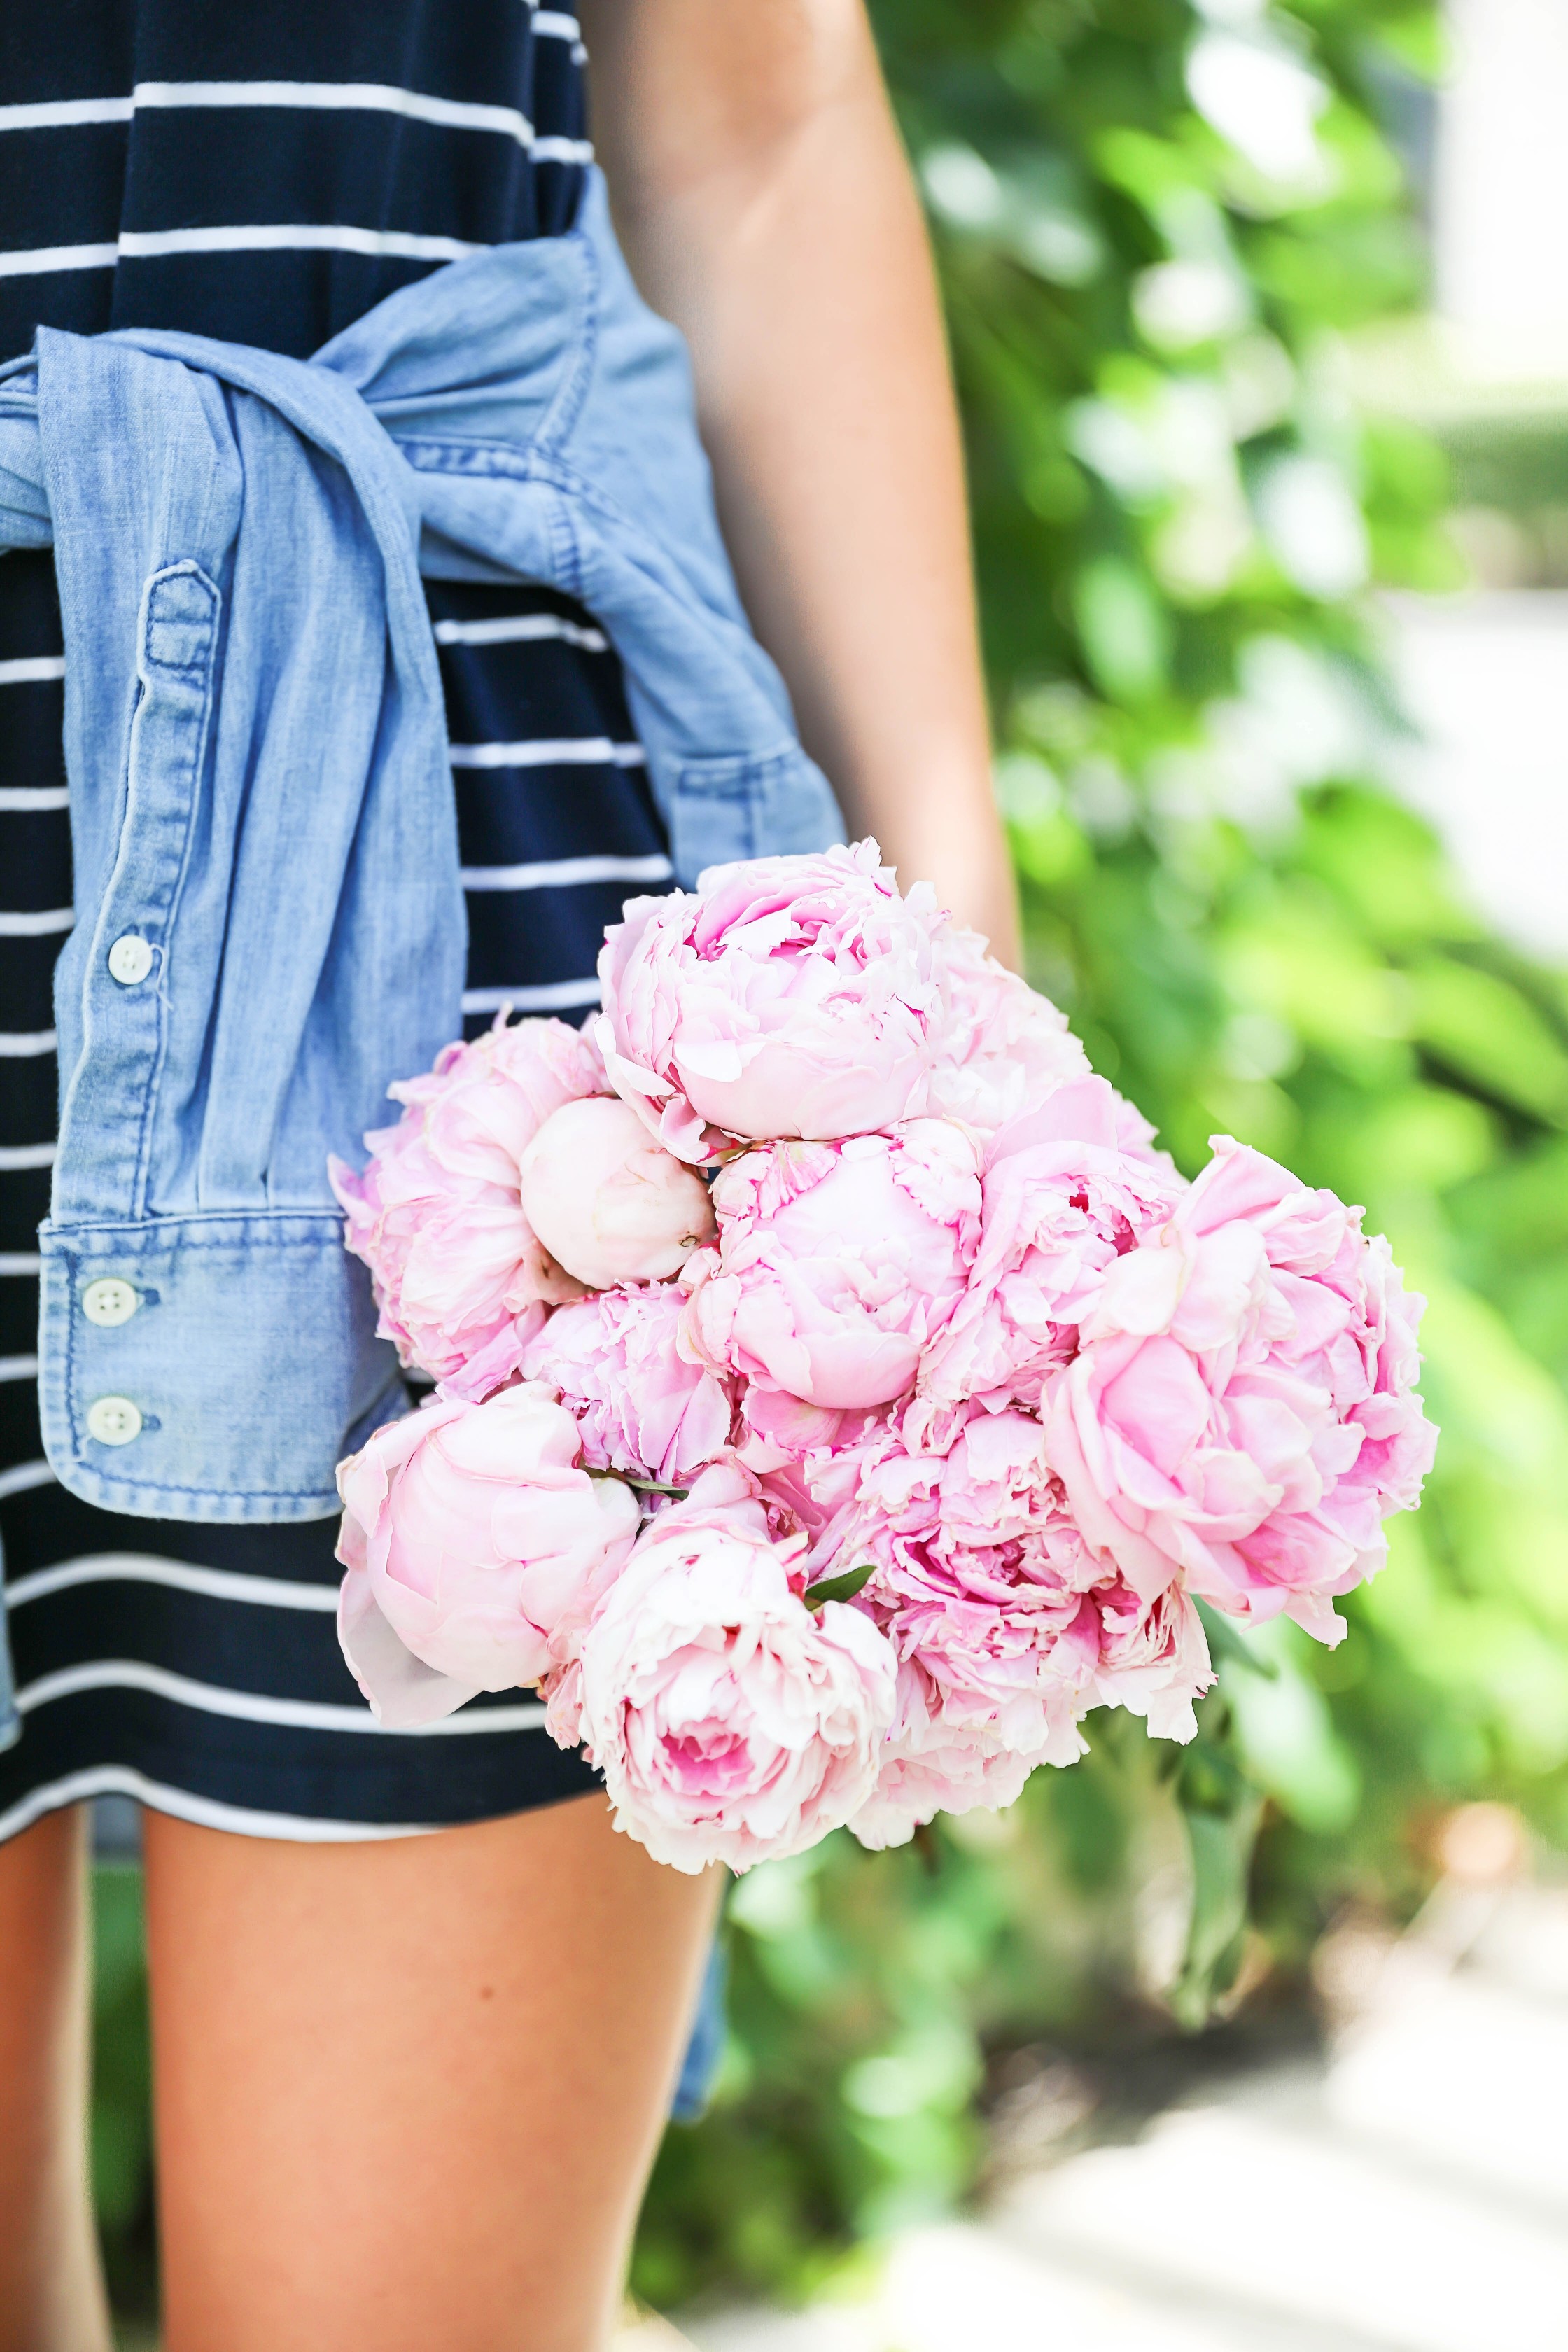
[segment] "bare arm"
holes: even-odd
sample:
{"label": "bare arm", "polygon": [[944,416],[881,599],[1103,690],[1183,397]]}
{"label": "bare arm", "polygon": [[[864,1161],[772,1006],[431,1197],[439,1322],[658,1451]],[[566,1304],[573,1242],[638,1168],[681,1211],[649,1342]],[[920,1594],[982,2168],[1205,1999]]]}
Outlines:
{"label": "bare arm", "polygon": [[1012,963],[1018,945],[1013,885],[990,788],[986,717],[976,644],[959,439],[927,244],[913,188],[889,108],[860,0],[584,0],[597,137],[627,256],[649,300],[682,328],[692,349],[703,433],[714,465],[722,521],[749,613],[791,688],[805,740],[839,790],[852,834],[874,832],[907,882],[924,877]]}

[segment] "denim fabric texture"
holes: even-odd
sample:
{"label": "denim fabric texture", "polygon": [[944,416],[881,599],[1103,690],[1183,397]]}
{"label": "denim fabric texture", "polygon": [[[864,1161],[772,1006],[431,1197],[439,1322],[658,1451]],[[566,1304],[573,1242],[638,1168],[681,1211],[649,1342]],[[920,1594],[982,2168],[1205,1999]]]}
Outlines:
{"label": "denim fabric texture", "polygon": [[361,1266],[346,1256],[324,1170],[329,1150],[356,1160],[393,1079],[421,1070],[458,1030],[466,935],[439,674],[419,577],[545,583],[587,604],[615,642],[679,882],[726,858],[820,847],[843,836],[832,793],[796,742],[784,687],[747,628],[718,530],[681,339],[640,300],[615,244],[602,181],[593,176],[574,230],[458,260],[391,297],[306,362],[179,332],[133,329],[87,338],[41,329],[32,355],[0,371],[0,546],[54,547],[66,640],[65,757],[70,792],[77,921],[56,971],[62,1120],[49,1218],[42,1228],[41,1397],[45,1447],[62,1483],[89,1502],[137,1516],[237,1522],[312,1519],[335,1510],[334,1463],[405,1402]]}
{"label": "denim fabric texture", "polygon": [[709,2108],[723,2057],[728,2032],[727,1997],[728,1970],[725,1945],[720,1937],[710,1947],[678,2082],[669,2110],[672,2120],[685,2125],[699,2122]]}

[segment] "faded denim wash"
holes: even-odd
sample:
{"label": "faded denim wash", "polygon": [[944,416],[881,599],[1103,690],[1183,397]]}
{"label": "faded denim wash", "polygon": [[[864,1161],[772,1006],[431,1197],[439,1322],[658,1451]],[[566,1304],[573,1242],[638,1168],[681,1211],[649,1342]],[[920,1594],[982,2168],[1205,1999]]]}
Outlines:
{"label": "faded denim wash", "polygon": [[[460,260],[392,297],[305,362],[183,333],[132,330],[88,338],[40,330],[33,355],[0,372],[0,546],[54,546],[68,649],[65,730],[79,919],[57,968],[62,1124],[44,1254],[40,1396],[48,1459],[70,1491],[110,1510],[191,1520],[306,1520],[335,1509],[334,1463],[404,1402],[362,1267],[345,1255],[324,1165],[384,1117],[387,1083],[424,1067],[459,1027],[466,933],[439,677],[419,576],[546,583],[584,602],[616,643],[679,881],[718,859],[819,847],[843,836],[832,793],[796,740],[784,685],[747,628],[718,531],[681,339],[642,303],[619,257],[596,176],[576,230]],[[131,1287],[130,1314],[106,1323],[100,1289],[110,1276]]]}

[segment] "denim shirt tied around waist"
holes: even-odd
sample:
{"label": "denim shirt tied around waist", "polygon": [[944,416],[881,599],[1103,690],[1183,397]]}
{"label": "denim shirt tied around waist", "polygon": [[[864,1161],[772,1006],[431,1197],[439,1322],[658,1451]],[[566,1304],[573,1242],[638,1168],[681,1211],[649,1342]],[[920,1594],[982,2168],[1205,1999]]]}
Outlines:
{"label": "denim shirt tied around waist", "polygon": [[88,338],[40,330],[33,354],[0,372],[0,547],[54,547],[67,646],[65,725],[78,914],[55,983],[63,1111],[49,1218],[42,1228],[41,1402],[47,1455],[71,1492],[118,1512],[193,1520],[298,1521],[333,1510],[335,1461],[403,1404],[392,1349],[378,1339],[364,1271],[346,1256],[324,1167],[385,1117],[385,1090],[459,1034],[466,928],[439,674],[419,576],[544,583],[585,603],[616,645],[679,882],[716,860],[820,847],[843,836],[830,790],[796,742],[784,685],[747,628],[718,531],[681,339],[640,300],[618,253],[596,178],[574,232],[468,257],[394,295],[306,362],[173,331],[125,331]]}

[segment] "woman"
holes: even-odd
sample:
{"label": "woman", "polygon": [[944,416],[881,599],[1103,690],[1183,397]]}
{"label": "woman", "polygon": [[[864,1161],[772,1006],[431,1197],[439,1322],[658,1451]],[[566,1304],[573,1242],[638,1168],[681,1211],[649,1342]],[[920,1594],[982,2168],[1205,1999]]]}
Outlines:
{"label": "woman", "polygon": [[[525,1706],[465,1712],[462,1738],[369,1738],[331,1638],[332,1521],[234,1526],[125,1516],[64,1491],[43,1454],[32,1393],[37,1223],[47,1206],[55,1084],[47,974],[71,923],[70,845],[60,759],[62,640],[47,552],[0,562],[0,1046],[1,1517],[22,1727],[0,1781],[0,2352],[97,2352],[109,2341],[85,2192],[83,1797],[117,1788],[144,1799],[161,2225],[168,2352],[426,2347],[590,2352],[604,2343],[702,1963],[716,1895],[615,1836],[586,1768],[552,1751]],[[77,0],[0,31],[0,357],[27,352],[36,329],[174,328],[301,359],[456,255],[571,230],[584,195],[584,41],[591,54],[595,135],[624,246],[646,296],[688,336],[721,519],[748,614],[788,683],[804,742],[834,781],[848,822],[1012,955],[1013,903],[990,793],[954,423],[922,230],[858,0],[593,0],[576,18],[515,0],[346,0],[237,12],[210,0]],[[559,1011],[589,1003],[597,935],[626,891],[669,875],[670,853],[600,618],[555,591],[431,580],[469,914],[468,1031],[503,1003]]]}

